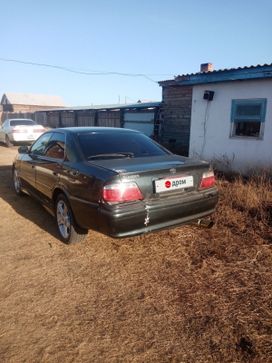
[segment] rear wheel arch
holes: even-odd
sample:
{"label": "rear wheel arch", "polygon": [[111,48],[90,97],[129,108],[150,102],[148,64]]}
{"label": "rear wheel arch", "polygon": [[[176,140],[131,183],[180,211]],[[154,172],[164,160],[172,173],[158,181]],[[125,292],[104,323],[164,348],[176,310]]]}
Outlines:
{"label": "rear wheel arch", "polygon": [[70,201],[69,195],[65,190],[64,188],[56,187],[54,190],[52,197],[52,204],[55,212],[55,206],[59,195],[64,195],[69,204],[70,207],[73,214],[73,218],[75,219],[73,210],[71,206]]}
{"label": "rear wheel arch", "polygon": [[74,240],[69,241],[65,241],[65,243],[72,243],[82,241],[85,237],[88,232],[88,230],[79,226],[77,222],[76,218],[70,203],[68,194],[66,191],[59,187],[58,187],[54,190],[53,194],[52,199],[55,216],[57,219],[56,212],[56,206],[60,196],[64,197],[66,201],[71,212],[74,232],[73,233],[74,237],[72,239]]}
{"label": "rear wheel arch", "polygon": [[58,187],[54,190],[52,197],[53,205],[55,205],[57,199],[59,194],[64,194],[67,199],[68,199],[68,196],[66,192],[62,189]]}

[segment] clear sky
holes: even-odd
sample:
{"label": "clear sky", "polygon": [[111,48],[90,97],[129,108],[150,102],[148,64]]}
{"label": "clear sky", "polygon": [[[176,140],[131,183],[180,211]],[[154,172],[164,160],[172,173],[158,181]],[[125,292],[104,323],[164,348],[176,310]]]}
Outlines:
{"label": "clear sky", "polygon": [[200,63],[213,62],[216,69],[272,63],[272,0],[230,0],[226,1],[218,0],[78,0],[1,0],[0,21],[1,37],[0,58],[5,58],[67,67],[77,71],[96,72],[116,72],[133,74],[132,76],[110,75],[86,75],[70,73],[57,69],[0,61],[0,93],[11,92],[52,94],[62,96],[67,105],[83,105],[133,102],[140,99],[161,101],[161,89],[157,83],[144,77],[138,77],[134,74],[144,74],[155,81],[169,79],[179,74],[198,72]]}

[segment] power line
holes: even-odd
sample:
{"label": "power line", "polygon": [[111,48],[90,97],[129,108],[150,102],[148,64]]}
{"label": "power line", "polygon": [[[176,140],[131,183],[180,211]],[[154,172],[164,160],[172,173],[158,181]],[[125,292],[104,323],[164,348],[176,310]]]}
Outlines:
{"label": "power line", "polygon": [[130,77],[142,77],[154,83],[158,83],[146,74],[138,73],[125,73],[121,72],[103,71],[86,71],[74,69],[65,66],[55,65],[51,64],[34,62],[30,61],[26,61],[17,59],[5,58],[0,57],[0,61],[7,62],[17,63],[22,64],[34,66],[51,68],[60,70],[72,73],[91,76],[99,76],[114,75]]}

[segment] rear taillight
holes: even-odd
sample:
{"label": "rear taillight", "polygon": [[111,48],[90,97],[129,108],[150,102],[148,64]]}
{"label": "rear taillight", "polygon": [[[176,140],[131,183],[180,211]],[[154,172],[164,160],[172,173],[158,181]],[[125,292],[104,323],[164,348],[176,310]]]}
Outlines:
{"label": "rear taillight", "polygon": [[203,173],[202,178],[199,189],[204,189],[213,188],[211,187],[215,186],[215,178],[214,173],[213,171],[210,171]]}
{"label": "rear taillight", "polygon": [[27,130],[20,128],[18,128],[14,127],[13,129],[12,127],[12,132],[15,133],[23,133]]}
{"label": "rear taillight", "polygon": [[112,203],[129,202],[133,201],[142,200],[143,196],[141,192],[136,183],[132,182],[125,182],[121,183],[111,184],[104,186],[103,191],[103,198],[105,202]]}
{"label": "rear taillight", "polygon": [[46,130],[43,128],[38,128],[40,129],[35,129],[33,130],[35,134],[36,133],[42,133]]}

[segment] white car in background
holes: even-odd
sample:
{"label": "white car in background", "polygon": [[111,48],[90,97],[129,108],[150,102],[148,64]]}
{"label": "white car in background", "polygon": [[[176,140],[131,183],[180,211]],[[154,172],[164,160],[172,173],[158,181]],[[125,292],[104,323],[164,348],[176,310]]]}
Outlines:
{"label": "white car in background", "polygon": [[0,129],[0,142],[4,142],[9,148],[12,144],[23,143],[31,143],[37,139],[42,133],[47,130],[41,125],[39,125],[34,121],[30,119],[21,119],[9,119],[5,120]]}

